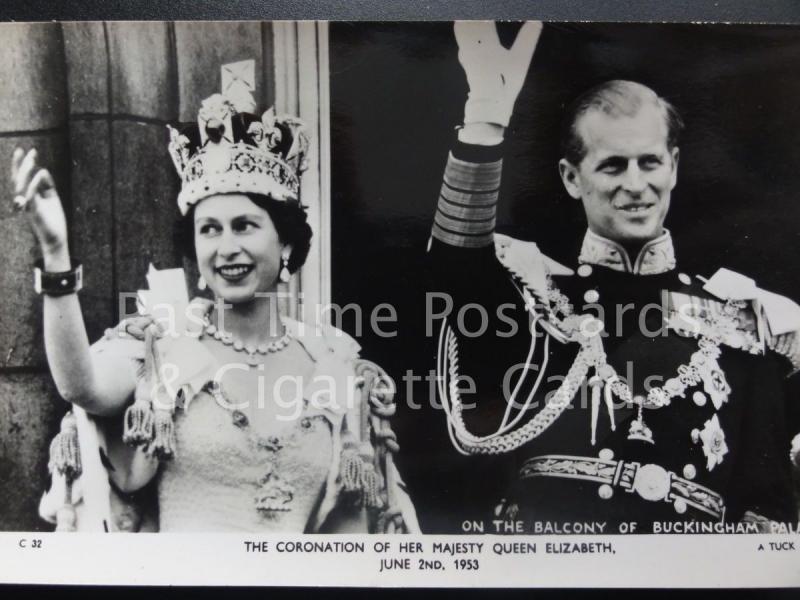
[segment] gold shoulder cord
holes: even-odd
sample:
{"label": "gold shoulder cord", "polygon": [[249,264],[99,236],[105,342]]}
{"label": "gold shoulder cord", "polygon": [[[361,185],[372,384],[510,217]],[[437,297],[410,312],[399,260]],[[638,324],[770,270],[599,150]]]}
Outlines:
{"label": "gold shoulder cord", "polygon": [[[684,397],[688,387],[703,383],[717,410],[727,399],[730,388],[717,361],[724,333],[736,327],[736,315],[744,302],[727,300],[721,315],[706,322],[702,332],[698,332],[698,350],[692,354],[689,363],[678,367],[676,376],[667,380],[663,386],[650,388],[646,397],[633,394],[628,384],[621,380],[612,366],[608,364],[601,337],[603,323],[591,315],[575,315],[572,304],[548,276],[546,318],[536,312],[531,292],[525,288],[520,292],[533,319],[531,344],[524,371],[508,402],[506,416],[497,431],[484,437],[473,436],[467,429],[463,420],[463,407],[458,386],[459,376],[458,341],[452,328],[445,322],[441,327],[437,363],[439,395],[448,420],[448,431],[455,449],[463,454],[499,454],[512,451],[536,438],[558,419],[588,375],[590,369],[594,369],[594,375],[588,380],[592,390],[591,444],[595,444],[595,434],[602,392],[605,388],[605,401],[614,431],[613,396],[617,397],[625,403],[638,405],[638,416],[630,425],[629,438],[654,443],[652,433],[643,420],[643,408],[661,408],[669,405],[675,396]],[[543,409],[522,426],[512,430],[528,409],[545,371],[550,335],[562,341],[579,343],[580,347],[574,361],[557,391],[549,397]],[[530,365],[536,342],[535,328],[538,323],[546,334],[543,364],[534,387],[514,420],[507,424],[507,417]]]}

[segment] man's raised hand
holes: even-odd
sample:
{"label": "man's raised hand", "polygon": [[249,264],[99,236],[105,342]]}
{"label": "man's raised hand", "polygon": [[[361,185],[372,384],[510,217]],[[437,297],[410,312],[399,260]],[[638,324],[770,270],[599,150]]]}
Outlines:
{"label": "man's raised hand", "polygon": [[454,27],[455,36],[459,49],[458,57],[466,75],[470,91],[465,107],[464,124],[489,124],[504,127],[508,125],[516,99],[521,89],[542,30],[542,22],[530,21],[522,26],[511,48],[507,49],[501,45],[494,22],[484,21],[456,21]]}

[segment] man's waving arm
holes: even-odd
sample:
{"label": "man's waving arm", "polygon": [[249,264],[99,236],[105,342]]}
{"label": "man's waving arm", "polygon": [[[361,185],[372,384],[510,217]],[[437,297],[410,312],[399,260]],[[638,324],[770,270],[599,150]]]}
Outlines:
{"label": "man's waving arm", "polygon": [[523,83],[542,28],[540,22],[528,22],[520,29],[512,47],[508,50],[500,44],[495,23],[480,21],[455,22],[455,37],[459,48],[458,57],[466,76],[469,89],[464,111],[464,125],[459,129],[458,140],[449,157],[439,198],[433,229],[433,238],[447,245],[462,248],[482,248],[492,246],[497,201],[502,167],[502,142],[515,102]]}

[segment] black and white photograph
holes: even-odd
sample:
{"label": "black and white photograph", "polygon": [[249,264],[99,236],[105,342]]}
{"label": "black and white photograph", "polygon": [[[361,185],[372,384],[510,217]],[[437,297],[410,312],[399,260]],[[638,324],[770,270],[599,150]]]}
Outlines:
{"label": "black and white photograph", "polygon": [[[794,112],[798,44],[792,27],[596,24],[472,24],[332,25],[333,297],[340,305],[359,301],[364,312],[383,300],[398,305],[398,342],[405,350],[393,353],[379,334],[364,342],[400,383],[396,432],[412,462],[403,470],[424,531],[432,533],[612,533],[631,521],[640,533],[734,533],[772,529],[770,523],[797,523],[792,441],[798,430],[796,329],[798,273],[791,249],[796,235]],[[370,235],[371,275],[351,240]],[[345,171],[336,156],[342,146],[360,158]]]}
{"label": "black and white photograph", "polygon": [[[225,548],[288,562],[253,582],[359,582],[363,585],[558,585],[578,560],[602,561],[602,584],[638,585],[624,573],[633,560],[642,579],[658,572],[645,548],[687,549],[676,561],[698,566],[685,581],[700,585],[800,585],[794,550],[800,526],[800,269],[794,250],[800,238],[800,111],[800,34],[792,25],[482,21],[390,22],[254,21],[0,23],[0,156],[5,166],[0,204],[0,290],[0,537],[14,560],[13,548],[68,547],[97,539],[129,539],[141,562],[150,544],[186,544],[203,557]],[[761,572],[735,579],[735,560],[752,560]],[[517,571],[502,561],[540,560],[540,573]],[[710,570],[702,568],[728,543],[733,550]]]}

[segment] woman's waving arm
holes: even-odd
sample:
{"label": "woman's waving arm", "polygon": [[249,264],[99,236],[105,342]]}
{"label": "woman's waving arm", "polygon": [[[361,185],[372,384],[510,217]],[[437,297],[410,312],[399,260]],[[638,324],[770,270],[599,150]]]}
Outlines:
{"label": "woman's waving arm", "polygon": [[[93,414],[108,415],[118,413],[129,399],[135,387],[135,375],[127,358],[114,353],[91,353],[78,296],[73,289],[68,288],[61,291],[43,289],[44,335],[46,354],[52,376],[62,397]],[[54,274],[64,275],[63,281],[67,281],[76,269],[69,252],[65,214],[51,174],[37,163],[37,151],[33,149],[26,153],[18,147],[13,154],[11,175],[15,195],[14,204],[27,214],[28,220],[39,243],[42,255],[41,269],[49,278]]]}

